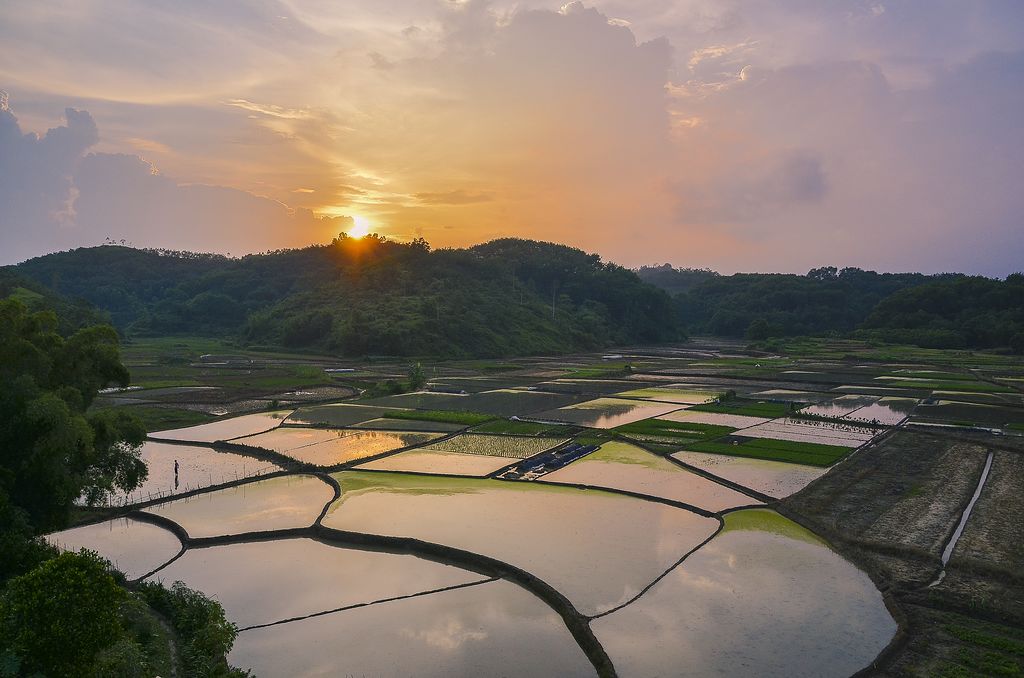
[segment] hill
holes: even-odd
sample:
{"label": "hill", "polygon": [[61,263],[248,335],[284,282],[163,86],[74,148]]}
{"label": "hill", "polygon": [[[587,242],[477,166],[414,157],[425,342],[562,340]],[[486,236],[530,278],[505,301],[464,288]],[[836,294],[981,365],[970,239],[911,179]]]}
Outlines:
{"label": "hill", "polygon": [[374,236],[358,239],[341,236],[331,244],[230,259],[216,255],[137,249],[111,245],[63,252],[30,260],[14,268],[15,274],[49,286],[56,294],[87,300],[107,313],[122,333],[139,336],[184,334],[233,337],[252,343],[324,350],[346,355],[507,356],[595,349],[612,344],[664,342],[685,337],[668,294],[640,280],[636,273],[571,247],[516,239],[497,240],[466,249],[432,250],[426,242],[398,243]]}

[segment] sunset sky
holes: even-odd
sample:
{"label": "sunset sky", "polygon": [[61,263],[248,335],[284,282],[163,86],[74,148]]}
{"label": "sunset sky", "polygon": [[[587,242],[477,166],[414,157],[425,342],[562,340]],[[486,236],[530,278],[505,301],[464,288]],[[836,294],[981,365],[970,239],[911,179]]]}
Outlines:
{"label": "sunset sky", "polygon": [[732,271],[803,271],[826,264],[883,270],[960,271],[1002,276],[1024,267],[1024,5],[1020,0],[609,0],[581,3],[432,0],[292,0],[224,1],[4,0],[0,5],[0,88],[9,93],[9,108],[0,112],[0,264],[112,238],[140,246],[242,253],[329,241],[337,232],[362,227],[399,240],[423,236],[436,247],[469,245],[505,235],[569,243],[623,264],[664,263]]}

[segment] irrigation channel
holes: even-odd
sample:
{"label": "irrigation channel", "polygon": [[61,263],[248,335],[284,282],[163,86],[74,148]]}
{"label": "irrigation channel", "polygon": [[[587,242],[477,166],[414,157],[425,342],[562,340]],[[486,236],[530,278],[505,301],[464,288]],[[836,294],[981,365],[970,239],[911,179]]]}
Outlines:
{"label": "irrigation channel", "polygon": [[972,511],[981,494],[988,477],[995,453],[989,452],[976,489],[971,499],[963,513],[958,524],[945,547],[941,557],[942,568],[937,578],[929,584],[927,588],[935,587],[942,582],[946,574],[946,567],[953,551],[965,528]]}

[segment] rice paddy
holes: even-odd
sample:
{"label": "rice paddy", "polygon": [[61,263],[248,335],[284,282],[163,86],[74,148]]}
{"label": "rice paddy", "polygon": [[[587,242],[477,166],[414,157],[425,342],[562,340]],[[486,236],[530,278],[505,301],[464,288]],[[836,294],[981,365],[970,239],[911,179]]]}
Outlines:
{"label": "rice paddy", "polygon": [[543,579],[569,598],[578,609],[594,615],[626,601],[680,557],[716,531],[718,522],[683,509],[606,492],[524,483],[408,475],[392,473],[343,472],[334,475],[342,487],[341,498],[332,505],[323,522],[326,527],[386,536],[407,537],[466,550],[513,564]]}
{"label": "rice paddy", "polygon": [[146,508],[144,512],[170,520],[182,527],[191,538],[220,536],[309,526],[314,522],[324,506],[334,495],[332,488],[321,479],[307,475],[291,475],[256,481],[176,500]]}
{"label": "rice paddy", "polygon": [[[50,535],[65,548],[93,547],[132,577],[184,582],[217,597],[241,631],[229,659],[262,675],[595,675],[599,647],[619,676],[695,675],[842,676],[867,667],[892,638],[897,627],[870,578],[816,535],[769,510],[800,499],[880,446],[866,444],[911,416],[925,424],[959,425],[957,436],[977,426],[1024,427],[1020,394],[959,386],[990,383],[950,368],[848,361],[843,357],[774,360],[742,354],[737,347],[718,358],[698,357],[713,350],[643,349],[610,363],[599,356],[519,360],[494,370],[475,360],[440,366],[421,393],[306,403],[154,434],[141,451],[151,474],[143,488],[117,501],[141,510],[127,519],[103,522]],[[371,373],[402,376],[402,365],[381,362]],[[978,504],[1004,512],[1010,494]],[[206,397],[211,391],[175,391],[173,397]],[[946,529],[944,514],[932,520],[936,536]],[[928,485],[918,507],[941,492]],[[988,548],[976,531],[970,548]],[[935,385],[959,387],[948,398]]]}
{"label": "rice paddy", "polygon": [[276,428],[293,412],[290,411],[276,411],[272,412],[246,415],[215,421],[210,423],[186,428],[155,432],[150,434],[152,439],[197,442],[216,442],[267,431]]}
{"label": "rice paddy", "polygon": [[567,407],[538,413],[528,418],[537,421],[552,421],[573,424],[590,428],[607,429],[648,418],[662,415],[680,409],[681,405],[657,403],[634,400],[605,397],[587,401]]}
{"label": "rice paddy", "polygon": [[760,504],[760,501],[690,472],[666,459],[630,444],[614,441],[603,443],[597,451],[543,476],[545,482],[561,483],[622,490],[690,504],[709,511],[716,511]]}
{"label": "rice paddy", "polygon": [[147,522],[128,518],[120,518],[50,534],[45,538],[49,543],[64,551],[77,551],[84,548],[93,551],[109,561],[130,579],[136,579],[163,565],[177,555],[183,546],[174,534],[162,528]]}
{"label": "rice paddy", "polygon": [[281,466],[269,461],[255,459],[242,455],[200,446],[162,443],[149,441],[143,444],[140,456],[147,466],[148,476],[145,482],[128,495],[114,497],[114,504],[132,504],[212,486],[224,484],[233,481],[283,470]]}

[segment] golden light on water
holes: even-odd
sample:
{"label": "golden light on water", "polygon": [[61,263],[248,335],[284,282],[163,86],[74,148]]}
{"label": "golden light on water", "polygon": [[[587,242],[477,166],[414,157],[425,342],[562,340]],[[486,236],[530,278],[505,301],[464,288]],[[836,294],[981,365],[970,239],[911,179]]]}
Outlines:
{"label": "golden light on water", "polygon": [[353,225],[347,232],[347,236],[354,238],[362,238],[370,233],[370,222],[364,217],[356,215],[352,217]]}

